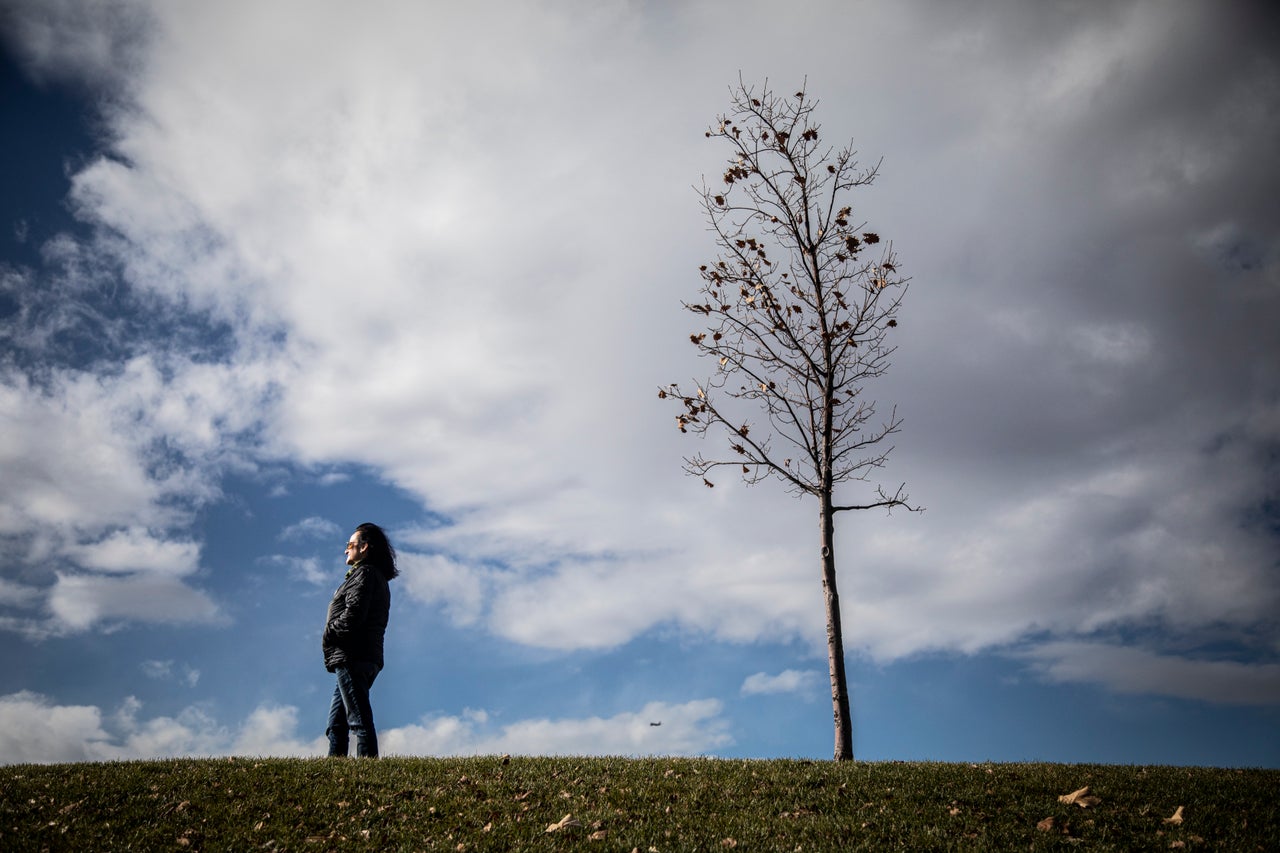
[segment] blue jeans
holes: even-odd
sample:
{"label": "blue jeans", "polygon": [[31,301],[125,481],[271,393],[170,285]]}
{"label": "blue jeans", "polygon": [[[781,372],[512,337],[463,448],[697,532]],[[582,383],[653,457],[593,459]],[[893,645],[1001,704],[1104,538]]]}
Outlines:
{"label": "blue jeans", "polygon": [[329,740],[329,756],[347,756],[349,747],[349,733],[353,733],[356,739],[357,757],[378,757],[377,737],[369,697],[369,691],[378,673],[377,665],[370,663],[353,663],[335,670],[337,681],[330,709],[326,734]]}

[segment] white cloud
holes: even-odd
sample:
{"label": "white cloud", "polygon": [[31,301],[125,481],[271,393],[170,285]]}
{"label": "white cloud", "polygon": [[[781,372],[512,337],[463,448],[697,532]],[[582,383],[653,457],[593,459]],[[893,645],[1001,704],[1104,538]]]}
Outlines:
{"label": "white cloud", "polygon": [[44,597],[41,589],[12,582],[0,577],[0,605],[25,608],[29,608],[38,602]]}
{"label": "white cloud", "polygon": [[0,764],[152,759],[170,757],[203,757],[227,755],[312,756],[325,754],[328,745],[323,735],[306,742],[296,736],[297,712],[292,707],[263,706],[256,709],[235,729],[226,728],[199,705],[189,706],[175,716],[140,717],[144,705],[134,697],[127,697],[116,711],[106,716],[97,706],[63,706],[35,693],[26,692],[0,697]]}
{"label": "white cloud", "polygon": [[173,665],[173,661],[148,660],[143,662],[140,667],[145,675],[150,678],[163,679],[170,677]]}
{"label": "white cloud", "polygon": [[324,548],[325,552],[333,551],[328,570],[320,557],[276,554],[258,558],[257,562],[261,565],[283,568],[292,575],[308,583],[319,586],[329,585],[333,578],[334,568],[344,564],[340,555],[339,537],[345,538],[342,528],[332,520],[317,516],[309,516],[284,528],[277,537],[283,542],[308,544],[327,541],[332,543],[332,549]]}
{"label": "white cloud", "polygon": [[112,81],[118,84],[134,69],[139,41],[146,28],[145,6],[133,0],[107,0],[86,4],[73,0],[14,0],[7,11],[11,16],[17,32],[1,34],[11,37],[10,47],[23,56],[34,73],[42,79],[52,78],[80,82],[84,80]]}
{"label": "white cloud", "polygon": [[161,716],[143,720],[137,718],[143,706],[135,697],[128,697],[111,721],[115,730],[111,743],[99,746],[101,759],[122,760],[187,756],[204,757],[226,754],[233,735],[200,706],[189,706],[173,717]]}
{"label": "white cloud", "polygon": [[1164,654],[1139,647],[1098,642],[1056,641],[1037,645],[1019,653],[1019,657],[1030,660],[1046,679],[1059,683],[1083,683],[1096,684],[1118,693],[1166,696],[1230,705],[1261,705],[1280,706],[1280,664],[1255,664],[1238,661],[1194,658]]}
{"label": "white cloud", "polygon": [[[265,460],[366,466],[450,523],[404,534],[408,594],[445,607],[452,619],[528,645],[560,649],[612,647],[663,625],[734,641],[823,637],[813,509],[769,487],[704,489],[678,472],[683,443],[651,389],[703,369],[687,358],[688,319],[679,310],[711,248],[687,187],[720,163],[699,132],[723,106],[728,75],[702,58],[708,26],[750,58],[743,75],[788,87],[808,76],[825,128],[887,162],[866,207],[915,275],[894,368],[874,396],[901,403],[907,426],[885,477],[906,479],[925,516],[841,518],[838,545],[847,642],[884,660],[932,649],[980,650],[1046,631],[1057,635],[1156,619],[1183,633],[1221,625],[1255,629],[1280,605],[1272,533],[1240,521],[1263,510],[1274,471],[1264,449],[1276,440],[1273,328],[1275,267],[1225,273],[1204,259],[1233,235],[1263,234],[1259,258],[1276,258],[1270,215],[1275,112],[1256,108],[1276,77],[1269,63],[1201,62],[1253,45],[1243,12],[1206,31],[1159,3],[1123,4],[1116,12],[1031,8],[972,16],[969,6],[873,4],[863,11],[865,31],[884,34],[850,54],[838,30],[793,38],[803,16],[758,29],[760,5],[723,21],[712,3],[662,11],[608,3],[587,14],[535,3],[500,19],[402,4],[355,16],[340,7],[154,4],[144,64],[124,64],[126,108],[108,111],[113,149],[73,175],[76,211],[103,229],[98,244],[51,246],[67,281],[96,280],[95,257],[117,260],[135,292],[234,324],[229,354],[212,362],[146,352],[105,373],[57,371],[43,384],[7,371],[0,396],[11,438],[0,451],[0,534],[47,531],[43,554],[122,566],[124,550],[83,550],[143,530],[151,566],[186,553],[189,507],[216,499],[220,472]],[[66,573],[47,604],[69,629],[109,626],[116,619],[212,618],[217,608],[195,588],[170,580],[164,610],[130,594],[160,581]],[[105,31],[64,22],[40,62],[96,68],[120,50],[85,43]],[[314,582],[323,574],[306,559],[286,565]],[[177,448],[181,462],[159,466],[155,447]],[[308,519],[290,535],[321,531],[324,520]],[[83,44],[87,61],[74,63],[65,44]],[[27,585],[5,594],[29,602]]]}
{"label": "white cloud", "polygon": [[56,621],[56,630],[83,631],[98,626],[111,627],[123,622],[142,621],[166,624],[219,623],[224,617],[217,603],[205,593],[173,578],[153,575],[138,575],[122,577],[59,574],[48,595],[48,606]]}
{"label": "white cloud", "polygon": [[[61,706],[42,696],[24,692],[0,697],[0,764],[142,759],[185,756],[253,755],[262,756],[316,756],[327,754],[327,740],[322,736],[306,740],[297,735],[297,708],[275,705],[258,707],[234,729],[225,726],[196,704],[175,715],[141,719],[142,702],[129,696],[114,714],[106,715],[96,706]],[[457,717],[432,717],[418,724],[379,730],[380,752],[385,755],[461,755],[484,754],[583,755],[699,755],[733,743],[719,701],[697,700],[681,704],[649,703],[639,711],[600,718],[518,720],[499,727],[482,711],[469,711]]]}
{"label": "white cloud", "polygon": [[62,374],[48,390],[35,387],[25,378],[8,371],[0,379],[0,407],[11,439],[0,448],[0,463],[7,474],[0,486],[0,531],[9,535],[50,526],[57,528],[98,528],[135,523],[141,518],[159,523],[169,521],[160,508],[168,484],[184,491],[192,484],[165,483],[148,478],[135,431],[128,428],[133,413],[125,395],[124,381]]}
{"label": "white cloud", "polygon": [[169,680],[173,679],[192,687],[196,686],[200,677],[200,671],[185,664],[178,666],[171,660],[147,660],[140,663],[140,668],[147,677],[159,680]]}
{"label": "white cloud", "polygon": [[447,716],[426,718],[420,723],[379,733],[380,750],[385,754],[414,755],[522,754],[527,755],[696,755],[709,753],[733,743],[726,720],[721,717],[722,705],[718,700],[697,700],[681,704],[651,702],[639,711],[618,714],[608,718],[550,719],[521,720],[498,727],[490,725],[488,715],[471,713],[458,717]]}
{"label": "white cloud", "polygon": [[276,567],[282,567],[291,574],[303,580],[308,583],[320,586],[326,585],[333,579],[332,574],[326,572],[317,558],[313,557],[299,557],[283,555],[272,555],[258,559],[260,564]]}
{"label": "white cloud", "polygon": [[218,609],[206,594],[184,580],[198,569],[201,547],[188,530],[194,509],[219,497],[216,479],[224,467],[238,464],[234,437],[252,429],[254,415],[240,408],[266,388],[260,373],[232,366],[218,368],[181,359],[141,356],[104,375],[64,370],[52,371],[38,385],[9,367],[0,372],[0,415],[5,419],[7,440],[0,449],[0,534],[18,537],[20,545],[10,551],[6,571],[24,572],[54,620],[37,617],[22,623],[28,635],[87,630],[105,621],[208,622]]}
{"label": "white cloud", "polygon": [[743,543],[755,546],[718,554],[691,543],[683,553],[641,553],[625,558],[611,558],[608,554],[567,555],[550,570],[531,569],[497,577],[491,592],[483,598],[490,603],[487,626],[496,633],[524,644],[565,649],[614,647],[658,626],[673,624],[690,633],[704,633],[734,642],[746,642],[763,636],[815,638],[810,624],[821,611],[820,587],[809,576],[794,550],[773,548],[759,537],[743,530]]}
{"label": "white cloud", "polygon": [[807,695],[820,691],[824,678],[822,674],[815,671],[801,671],[789,669],[775,675],[770,675],[760,672],[747,677],[742,684],[740,691],[743,696],[752,695],[786,693],[798,693]]}
{"label": "white cloud", "polygon": [[1266,467],[1248,462],[1250,441],[1231,442],[1214,450],[1132,444],[1118,440],[1114,452],[1074,471],[1045,470],[1035,489],[982,499],[979,510],[965,506],[965,488],[942,498],[929,512],[942,510],[952,517],[930,526],[931,537],[900,527],[880,530],[872,519],[841,529],[859,542],[858,560],[841,585],[846,638],[886,661],[923,650],[958,649],[971,652],[1012,642],[1037,631],[1072,634],[1158,620],[1168,629],[1190,635],[1222,624],[1263,625],[1280,604],[1280,592],[1269,571],[1271,549],[1265,534],[1238,523],[1265,495]]}
{"label": "white cloud", "polygon": [[231,747],[231,753],[239,755],[272,756],[294,756],[303,757],[327,754],[328,745],[326,737],[322,736],[306,741],[300,739],[296,733],[298,718],[297,708],[289,706],[263,706],[254,710],[242,725]]}
{"label": "white cloud", "polygon": [[181,576],[192,573],[199,565],[200,544],[189,541],[168,541],[154,537],[150,532],[136,528],[129,529],[113,532],[100,541],[68,547],[66,554],[78,564],[86,568],[114,573],[144,571]]}
{"label": "white cloud", "polygon": [[474,624],[483,610],[483,600],[485,593],[484,573],[480,570],[467,567],[442,555],[429,556],[402,550],[398,553],[398,566],[401,572],[401,581],[407,594],[426,603],[443,605],[454,624],[463,626]]}
{"label": "white cloud", "polygon": [[282,541],[300,541],[320,539],[335,538],[341,534],[341,527],[331,520],[316,516],[310,516],[284,528],[278,536]]}
{"label": "white cloud", "polygon": [[97,760],[105,759],[110,736],[104,729],[101,711],[95,706],[56,706],[37,694],[24,691],[0,698],[0,763],[43,763]]}

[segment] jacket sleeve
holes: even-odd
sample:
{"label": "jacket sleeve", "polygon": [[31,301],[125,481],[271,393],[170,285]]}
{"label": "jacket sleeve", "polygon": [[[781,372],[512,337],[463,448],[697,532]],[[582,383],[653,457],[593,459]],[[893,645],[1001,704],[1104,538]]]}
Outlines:
{"label": "jacket sleeve", "polygon": [[372,597],[367,569],[356,569],[359,574],[352,578],[353,582],[345,593],[345,606],[335,614],[326,626],[324,641],[341,645],[365,624]]}

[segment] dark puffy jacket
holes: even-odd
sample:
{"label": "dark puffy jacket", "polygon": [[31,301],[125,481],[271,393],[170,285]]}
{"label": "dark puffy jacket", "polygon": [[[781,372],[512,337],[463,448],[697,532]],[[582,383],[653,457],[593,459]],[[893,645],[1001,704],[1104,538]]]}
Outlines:
{"label": "dark puffy jacket", "polygon": [[376,567],[362,563],[352,568],[344,581],[338,588],[329,606],[322,641],[326,669],[332,673],[337,667],[355,663],[375,663],[379,670],[383,667],[384,634],[388,621],[390,602],[389,582]]}

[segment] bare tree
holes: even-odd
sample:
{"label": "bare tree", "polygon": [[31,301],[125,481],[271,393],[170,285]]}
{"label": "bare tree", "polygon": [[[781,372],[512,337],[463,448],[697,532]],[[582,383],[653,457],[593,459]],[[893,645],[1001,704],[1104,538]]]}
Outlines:
{"label": "bare tree", "polygon": [[[705,321],[705,328],[689,336],[700,355],[715,361],[715,373],[688,392],[677,383],[659,390],[659,397],[674,399],[682,408],[676,419],[681,432],[724,435],[727,445],[723,456],[685,458],[685,469],[711,487],[713,472],[725,467],[750,484],[776,477],[796,496],[813,495],[819,502],[821,572],[825,598],[836,760],[853,759],[852,733],[834,552],[834,516],[843,511],[901,507],[915,511],[901,485],[891,492],[871,481],[893,449],[884,442],[901,428],[896,408],[878,419],[876,403],[864,394],[864,383],[885,374],[895,349],[890,337],[909,281],[900,275],[893,247],[861,223],[848,196],[873,182],[879,165],[862,169],[849,146],[837,150],[823,143],[813,113],[818,103],[801,90],[791,97],[779,97],[765,84],[758,92],[741,81],[731,91],[731,108],[705,135],[731,148],[721,186],[700,188],[701,201],[719,253],[712,263],[702,266],[698,300],[682,304]],[[836,503],[837,486],[860,483],[871,491],[861,503]]]}

